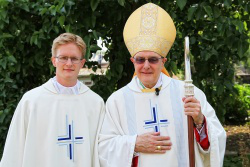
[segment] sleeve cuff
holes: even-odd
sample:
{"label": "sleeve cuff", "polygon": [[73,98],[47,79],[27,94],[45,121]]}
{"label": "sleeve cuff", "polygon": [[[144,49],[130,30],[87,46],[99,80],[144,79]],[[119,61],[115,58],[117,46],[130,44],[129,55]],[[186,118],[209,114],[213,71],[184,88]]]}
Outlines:
{"label": "sleeve cuff", "polygon": [[206,119],[204,116],[204,124],[200,131],[199,132],[197,128],[194,128],[195,135],[196,141],[204,150],[207,150],[209,148],[210,144],[209,139],[208,141],[207,126]]}

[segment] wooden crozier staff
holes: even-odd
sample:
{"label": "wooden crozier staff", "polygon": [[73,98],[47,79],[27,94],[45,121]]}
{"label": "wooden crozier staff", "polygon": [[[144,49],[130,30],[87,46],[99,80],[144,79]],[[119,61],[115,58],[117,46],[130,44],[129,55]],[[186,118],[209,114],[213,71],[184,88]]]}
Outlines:
{"label": "wooden crozier staff", "polygon": [[[195,96],[194,95],[194,86],[192,83],[191,75],[190,60],[189,40],[189,37],[185,37],[185,42],[184,46],[185,50],[184,52],[185,60],[185,97]],[[190,167],[195,167],[195,160],[194,143],[194,126],[193,119],[191,116],[187,116],[188,128],[188,135],[189,153],[189,161]]]}

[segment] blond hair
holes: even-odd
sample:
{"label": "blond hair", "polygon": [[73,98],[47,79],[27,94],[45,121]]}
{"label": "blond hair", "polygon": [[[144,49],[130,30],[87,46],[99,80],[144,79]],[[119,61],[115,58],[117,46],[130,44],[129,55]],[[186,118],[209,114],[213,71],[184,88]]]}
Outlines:
{"label": "blond hair", "polygon": [[58,37],[54,39],[51,51],[52,53],[52,57],[55,57],[56,55],[56,51],[59,46],[62,45],[70,43],[73,43],[77,45],[80,50],[82,54],[82,57],[83,59],[86,53],[86,45],[82,38],[80,36],[70,33],[64,33],[58,36]]}

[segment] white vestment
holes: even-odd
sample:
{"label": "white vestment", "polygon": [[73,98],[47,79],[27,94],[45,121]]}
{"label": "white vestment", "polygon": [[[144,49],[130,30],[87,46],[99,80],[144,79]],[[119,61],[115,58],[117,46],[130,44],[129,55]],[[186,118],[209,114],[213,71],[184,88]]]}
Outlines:
{"label": "white vestment", "polygon": [[0,167],[99,167],[98,150],[97,146],[98,142],[98,134],[103,120],[105,107],[102,98],[89,89],[88,87],[81,83],[79,93],[78,95],[58,94],[52,82],[52,78],[50,80],[41,86],[25,93],[18,105],[14,114],[7,137],[2,159],[0,163]]}
{"label": "white vestment", "polygon": [[[163,84],[158,97],[154,92],[143,93],[140,89],[135,76],[129,84],[111,95],[107,101],[106,106],[106,113],[99,137],[99,154],[100,162],[102,167],[131,167],[136,138],[139,135],[148,132],[160,131],[162,136],[170,136],[172,144],[171,150],[167,151],[163,154],[151,154],[139,153],[138,167],[185,167],[189,166],[188,143],[187,117],[184,113],[184,104],[182,101],[182,97],[184,97],[184,82],[172,79],[164,75],[162,78]],[[195,159],[196,167],[210,166],[213,167],[221,167],[223,164],[223,160],[226,142],[226,134],[216,115],[214,110],[207,101],[203,92],[195,87],[195,97],[201,102],[201,110],[206,118],[209,141],[210,141],[210,146],[208,150],[203,150],[201,146],[195,141]]]}

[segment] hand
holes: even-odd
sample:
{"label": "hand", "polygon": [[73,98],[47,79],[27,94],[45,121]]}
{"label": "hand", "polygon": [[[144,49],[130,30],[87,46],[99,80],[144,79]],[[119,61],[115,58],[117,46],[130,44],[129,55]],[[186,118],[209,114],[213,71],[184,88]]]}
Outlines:
{"label": "hand", "polygon": [[193,119],[195,124],[202,124],[204,120],[204,116],[201,111],[201,106],[199,101],[194,97],[187,97],[182,99],[185,104],[184,105],[184,109],[185,115],[193,116],[192,117]]}
{"label": "hand", "polygon": [[135,152],[148,153],[165,153],[166,151],[171,149],[172,142],[171,144],[170,137],[168,136],[160,136],[160,132],[148,132],[150,133],[145,133],[141,135],[138,135],[136,141],[135,148]]}

